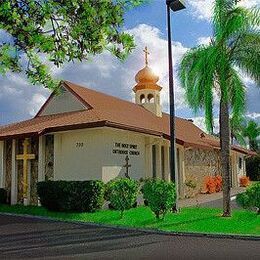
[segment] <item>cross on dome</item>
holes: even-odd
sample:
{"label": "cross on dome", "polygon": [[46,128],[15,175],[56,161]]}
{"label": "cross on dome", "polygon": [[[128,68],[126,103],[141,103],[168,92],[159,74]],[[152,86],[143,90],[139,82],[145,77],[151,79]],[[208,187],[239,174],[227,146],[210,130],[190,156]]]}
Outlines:
{"label": "cross on dome", "polygon": [[148,55],[150,55],[150,53],[148,51],[147,45],[143,51],[145,54],[145,65],[148,66]]}

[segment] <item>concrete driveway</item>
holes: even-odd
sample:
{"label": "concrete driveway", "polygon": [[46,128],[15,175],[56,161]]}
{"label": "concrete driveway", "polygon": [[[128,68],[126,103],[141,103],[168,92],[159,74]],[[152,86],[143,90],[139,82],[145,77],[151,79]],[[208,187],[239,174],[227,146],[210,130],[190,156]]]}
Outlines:
{"label": "concrete driveway", "polygon": [[136,231],[131,231],[86,225],[43,220],[31,218],[0,215],[0,259],[102,259],[205,259],[259,259],[260,255],[260,241],[256,241],[199,237],[176,236],[147,233]]}

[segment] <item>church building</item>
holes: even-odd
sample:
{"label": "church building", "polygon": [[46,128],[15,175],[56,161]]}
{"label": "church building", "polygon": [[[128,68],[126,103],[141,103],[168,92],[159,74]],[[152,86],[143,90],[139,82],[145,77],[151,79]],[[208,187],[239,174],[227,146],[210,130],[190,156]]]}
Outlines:
{"label": "church building", "polygon": [[[52,94],[41,108],[35,117],[29,120],[8,125],[0,128],[0,188],[5,188],[8,192],[11,204],[23,203],[30,204],[37,204],[38,200],[36,186],[37,182],[45,180],[102,180],[106,182],[114,178],[127,175],[131,178],[137,179],[151,177],[170,180],[169,156],[170,142],[169,115],[161,111],[160,92],[162,87],[158,85],[159,77],[154,74],[148,65],[147,56],[145,66],[135,76],[136,84],[133,88],[135,95],[135,103],[126,101],[67,81],[60,82],[60,94]],[[179,183],[179,192],[181,197],[185,197],[185,181],[192,180],[197,182],[197,192],[201,190],[205,176],[221,175],[220,164],[220,150],[219,139],[208,134],[193,124],[191,120],[176,117],[177,166]],[[233,145],[230,159],[232,167],[232,187],[239,186],[239,176],[245,175],[245,158],[253,153],[239,146]]]}

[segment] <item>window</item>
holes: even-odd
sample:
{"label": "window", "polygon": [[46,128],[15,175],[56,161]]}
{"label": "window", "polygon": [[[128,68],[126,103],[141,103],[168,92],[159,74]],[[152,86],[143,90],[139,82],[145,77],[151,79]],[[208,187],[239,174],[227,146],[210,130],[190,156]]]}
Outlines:
{"label": "window", "polygon": [[240,156],[239,158],[239,169],[242,169],[242,166],[243,160]]}
{"label": "window", "polygon": [[143,103],[141,104],[145,103],[145,95],[143,94],[141,95],[140,96],[140,103]]}
{"label": "window", "polygon": [[150,103],[154,103],[154,96],[152,94],[148,94],[148,102]]}

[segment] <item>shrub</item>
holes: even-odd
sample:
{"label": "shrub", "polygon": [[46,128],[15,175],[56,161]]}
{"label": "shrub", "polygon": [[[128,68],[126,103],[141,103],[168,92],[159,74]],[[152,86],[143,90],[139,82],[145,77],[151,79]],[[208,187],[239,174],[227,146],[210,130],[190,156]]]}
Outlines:
{"label": "shrub", "polygon": [[160,219],[160,217],[164,218],[167,212],[172,208],[176,201],[176,197],[175,186],[172,182],[167,182],[163,180],[157,179],[153,179],[145,182],[142,189],[144,199],[148,201],[148,205],[154,213],[157,219]]}
{"label": "shrub", "polygon": [[5,189],[1,188],[0,191],[0,204],[6,204],[7,202],[7,191]]}
{"label": "shrub", "polygon": [[222,176],[218,175],[216,175],[214,179],[215,185],[215,190],[216,192],[220,192],[222,189],[222,182],[223,184]]}
{"label": "shrub", "polygon": [[260,181],[260,155],[256,156],[246,159],[246,170],[247,174],[251,181]]}
{"label": "shrub", "polygon": [[246,192],[241,194],[238,194],[236,200],[238,204],[244,208],[248,208],[255,207],[257,208],[257,213],[260,214],[260,183],[257,183],[247,188]]}
{"label": "shrub", "polygon": [[216,192],[216,185],[215,178],[210,176],[207,176],[205,179],[205,180],[206,193],[210,193],[209,194]]}
{"label": "shrub", "polygon": [[50,181],[40,182],[37,184],[37,188],[38,194],[40,198],[41,205],[46,208],[53,211],[86,212],[93,212],[98,209],[102,207],[104,200],[104,186],[103,182],[99,181],[94,181]]}
{"label": "shrub", "polygon": [[240,183],[240,186],[243,187],[247,187],[248,186],[250,182],[249,177],[245,176],[241,176],[239,179]]}
{"label": "shrub", "polygon": [[124,178],[117,178],[107,183],[106,188],[106,198],[110,203],[112,208],[121,211],[121,218],[123,217],[124,211],[131,208],[135,205],[137,198],[139,189],[139,185],[138,182],[132,179]]}

